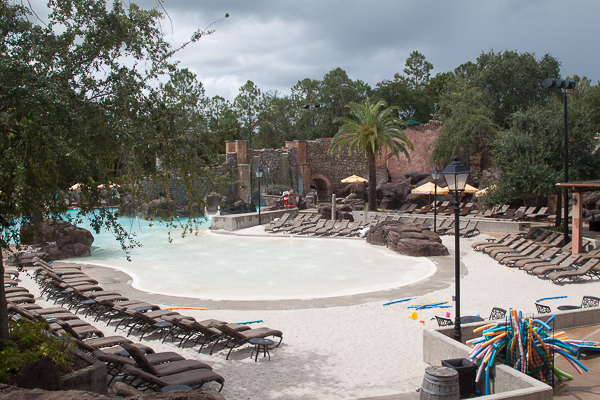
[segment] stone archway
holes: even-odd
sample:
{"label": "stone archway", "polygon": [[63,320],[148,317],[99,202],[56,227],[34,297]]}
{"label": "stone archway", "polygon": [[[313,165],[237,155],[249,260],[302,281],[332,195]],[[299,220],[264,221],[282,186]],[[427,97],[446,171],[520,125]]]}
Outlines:
{"label": "stone archway", "polygon": [[330,182],[328,178],[320,174],[316,174],[311,177],[311,185],[315,187],[317,194],[317,202],[327,202],[331,201],[331,186]]}

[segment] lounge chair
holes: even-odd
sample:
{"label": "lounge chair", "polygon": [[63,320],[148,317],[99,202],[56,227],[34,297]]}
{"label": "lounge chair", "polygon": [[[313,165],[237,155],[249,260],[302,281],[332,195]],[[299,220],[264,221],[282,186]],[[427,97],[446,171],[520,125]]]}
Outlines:
{"label": "lounge chair", "polygon": [[439,214],[441,214],[446,211],[446,209],[450,206],[450,202],[449,201],[445,201],[439,206],[438,207],[436,213]]}
{"label": "lounge chair", "polygon": [[487,246],[482,249],[483,252],[488,254],[494,258],[497,254],[509,252],[514,251],[518,248],[524,244],[530,243],[525,239],[521,238],[516,240],[515,240],[509,244],[505,245],[491,246]]}
{"label": "lounge chair", "polygon": [[416,210],[417,206],[417,204],[410,204],[408,208],[403,212],[405,213],[409,213],[409,214],[414,212]]}
{"label": "lounge chair", "polygon": [[409,207],[412,204],[408,203],[403,204],[400,208],[400,209],[397,210],[398,213],[402,213],[406,211]]}
{"label": "lounge chair", "polygon": [[265,226],[265,232],[274,232],[278,230],[282,227],[283,227],[286,222],[291,214],[289,213],[285,213],[280,219],[267,226]]}
{"label": "lounge chair", "polygon": [[600,304],[600,298],[593,296],[583,296],[581,305],[577,306],[565,305],[557,307],[557,309],[562,311],[566,310],[588,308],[594,307],[598,307]]}
{"label": "lounge chair", "polygon": [[[456,230],[456,226],[451,226],[453,227],[449,228],[441,233],[441,234],[448,235],[454,235]],[[460,226],[459,231],[460,233],[460,230],[467,228],[469,221],[467,220],[463,220],[461,221],[460,222]]]}
{"label": "lounge chair", "polygon": [[355,234],[361,226],[361,222],[359,220],[358,222],[354,222],[350,224],[347,228],[343,229],[339,234],[341,236],[349,236]]}
{"label": "lounge chair", "polygon": [[254,338],[265,338],[271,336],[278,337],[280,338],[279,342],[273,347],[277,347],[281,344],[283,335],[281,331],[265,327],[252,329],[243,331],[238,331],[227,325],[224,325],[216,327],[225,335],[214,344],[210,354],[213,354],[215,349],[221,342],[223,349],[228,348],[230,349],[226,358],[227,360],[233,349],[241,346],[247,343]]}
{"label": "lounge chair", "polygon": [[501,240],[494,242],[478,242],[471,245],[477,251],[482,251],[488,253],[493,249],[496,248],[506,247],[515,241],[521,238],[519,235],[508,235],[501,238]]}
{"label": "lounge chair", "polygon": [[212,370],[211,366],[200,361],[187,359],[183,359],[171,361],[167,361],[163,360],[159,363],[153,363],[144,355],[140,349],[127,343],[123,343],[122,346],[137,363],[139,368],[148,373],[158,376],[171,375],[191,370],[204,369]]}
{"label": "lounge chair", "polygon": [[439,327],[445,326],[449,326],[453,325],[453,321],[451,319],[442,317],[435,316],[437,322]]}
{"label": "lounge chair", "polygon": [[336,222],[335,220],[328,220],[322,228],[318,229],[313,233],[316,235],[325,235],[329,233],[334,227]]}
{"label": "lounge chair", "polygon": [[543,277],[552,272],[562,270],[573,269],[573,266],[577,263],[580,258],[578,254],[574,255],[571,255],[557,265],[549,263],[536,266],[533,264],[531,269],[527,270],[527,266],[523,268],[525,270],[539,277]]}
{"label": "lounge chair", "polygon": [[227,324],[225,321],[210,320],[200,321],[200,322],[183,319],[179,320],[175,319],[171,321],[174,325],[174,330],[169,331],[165,337],[170,336],[180,340],[178,347],[182,347],[186,346],[188,342],[191,342],[193,347],[200,344],[198,352],[202,352],[203,346],[213,344],[223,336],[223,333],[214,327]]}
{"label": "lounge chair", "polygon": [[563,241],[564,235],[561,233],[553,232],[555,233],[551,235],[541,242],[537,242],[541,245],[539,246],[551,247],[555,247],[560,246]]}
{"label": "lounge chair", "polygon": [[94,350],[100,350],[105,353],[110,354],[120,354],[124,349],[121,345],[124,343],[129,343],[139,348],[148,355],[154,353],[154,351],[151,347],[138,343],[134,343],[129,339],[122,336],[110,336],[108,337],[94,338],[83,340],[72,337],[69,339],[77,345],[79,349],[91,354]]}
{"label": "lounge chair", "polygon": [[509,214],[510,216],[514,215],[515,210],[513,209],[511,213],[510,205],[501,205],[503,206],[498,206],[492,209],[492,217],[495,218],[504,218]]}
{"label": "lounge chair", "polygon": [[539,260],[531,261],[523,263],[519,262],[515,263],[516,266],[527,271],[531,271],[535,268],[543,266],[549,266],[558,265],[564,261],[569,257],[570,253],[561,253],[558,254],[550,260]]}
{"label": "lounge chair", "polygon": [[493,244],[504,244],[508,239],[512,237],[512,235],[510,234],[506,234],[496,239],[494,238],[488,239],[484,242],[478,242],[471,244],[472,248],[475,249],[480,246],[488,245]]}
{"label": "lounge chair", "polygon": [[537,212],[527,215],[524,217],[528,220],[538,220],[543,218],[547,218],[548,216],[547,212],[548,208],[549,207],[541,207]]}
{"label": "lounge chair", "polygon": [[594,270],[594,269],[600,261],[600,260],[596,259],[591,259],[586,262],[580,267],[576,270],[564,271],[556,271],[549,274],[546,276],[554,283],[561,283],[567,280],[576,280],[588,276],[593,277],[598,276],[599,272]]}
{"label": "lounge chair", "polygon": [[538,314],[542,314],[551,313],[551,308],[545,305],[543,305],[539,303],[535,303]]}
{"label": "lounge chair", "polygon": [[279,231],[284,232],[291,232],[292,230],[297,228],[303,225],[304,220],[295,220],[292,224],[280,228]]}
{"label": "lounge chair", "polygon": [[515,261],[521,259],[525,257],[536,257],[542,254],[546,249],[534,243],[524,243],[526,247],[520,250],[516,250],[512,252],[498,254],[494,257],[499,263],[503,264],[515,260]]}
{"label": "lounge chair", "polygon": [[426,205],[422,207],[419,210],[414,212],[416,214],[425,214],[429,212],[432,208],[432,206],[430,205]]}
{"label": "lounge chair", "polygon": [[525,210],[521,212],[517,211],[514,216],[513,221],[524,220],[526,220],[528,216],[534,213],[537,207],[525,207],[524,206]]}
{"label": "lounge chair", "polygon": [[225,381],[222,376],[208,369],[198,369],[160,377],[152,374],[147,373],[142,370],[129,365],[124,365],[123,370],[128,376],[122,380],[137,389],[148,389],[158,391],[166,386],[179,385],[191,386],[193,388],[199,388],[208,382],[216,382],[220,384],[219,393],[222,389]]}
{"label": "lounge chair", "polygon": [[495,320],[504,319],[506,316],[506,310],[498,307],[494,307],[491,312],[490,315],[489,320]]}
{"label": "lounge chair", "polygon": [[478,235],[480,232],[478,228],[477,229],[478,221],[474,220],[470,220],[467,226],[463,229],[459,230],[459,236],[466,237],[472,237]]}
{"label": "lounge chair", "polygon": [[465,216],[471,213],[471,211],[473,207],[473,203],[468,203],[460,210],[459,215],[461,216]]}
{"label": "lounge chair", "polygon": [[[547,248],[546,250],[540,253],[536,251],[535,253],[528,257],[520,257],[507,261],[506,261],[509,265],[521,268],[525,265],[530,262],[548,262],[559,253],[560,249],[556,248]],[[545,249],[542,246],[541,249]]]}
{"label": "lounge chair", "polygon": [[[322,219],[321,219],[317,221],[317,223],[308,228],[301,231],[301,233],[306,234],[315,234],[318,230],[323,228],[328,220]],[[296,229],[292,231],[292,232],[296,233],[297,229],[301,229],[299,228]]]}
{"label": "lounge chair", "polygon": [[345,229],[347,228],[350,222],[349,220],[342,220],[338,226],[339,227],[335,227],[329,231],[329,235],[336,235],[340,233]]}

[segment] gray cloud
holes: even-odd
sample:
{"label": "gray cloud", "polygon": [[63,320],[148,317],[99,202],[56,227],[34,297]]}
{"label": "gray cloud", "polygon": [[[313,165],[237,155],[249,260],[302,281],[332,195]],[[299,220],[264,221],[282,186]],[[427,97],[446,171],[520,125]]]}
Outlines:
{"label": "gray cloud", "polygon": [[[594,45],[600,35],[600,25],[595,21],[600,13],[600,2],[589,0],[573,2],[537,0],[509,0],[489,1],[471,0],[437,1],[429,0],[411,1],[373,0],[369,1],[311,0],[296,2],[269,0],[202,0],[174,0],[163,3],[170,19],[164,20],[163,27],[167,37],[175,46],[184,43],[195,29],[203,29],[229,12],[230,18],[211,26],[215,33],[186,48],[174,57],[182,62],[179,66],[191,69],[205,86],[209,96],[220,95],[231,100],[236,96],[238,88],[250,79],[263,90],[277,90],[287,94],[292,86],[304,78],[321,79],[328,72],[337,67],[344,69],[352,79],[361,79],[372,86],[384,79],[392,79],[395,72],[402,73],[406,59],[414,49],[423,53],[434,66],[434,73],[449,71],[468,61],[474,61],[482,52],[511,50],[534,53],[539,59],[548,52],[562,62],[562,77],[575,74],[588,76],[595,84],[600,78],[600,56]],[[143,0],[138,3],[144,7],[157,6],[156,0]]]}

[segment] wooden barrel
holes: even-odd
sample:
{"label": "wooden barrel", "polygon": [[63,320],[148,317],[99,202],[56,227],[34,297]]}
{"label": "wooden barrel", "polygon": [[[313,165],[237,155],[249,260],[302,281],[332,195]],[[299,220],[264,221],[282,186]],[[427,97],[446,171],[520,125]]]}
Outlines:
{"label": "wooden barrel", "polygon": [[420,400],[456,400],[460,399],[459,381],[458,371],[452,368],[437,366],[431,366],[426,368],[424,378],[420,390]]}

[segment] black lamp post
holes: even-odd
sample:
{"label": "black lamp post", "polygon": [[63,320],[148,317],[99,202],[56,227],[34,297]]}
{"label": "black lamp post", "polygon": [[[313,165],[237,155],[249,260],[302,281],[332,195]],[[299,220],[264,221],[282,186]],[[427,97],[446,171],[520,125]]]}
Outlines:
{"label": "black lamp post", "polygon": [[[312,106],[314,109],[318,109],[322,106],[321,105],[317,103],[317,104],[312,105]],[[313,129],[315,125],[315,116],[314,111],[312,115],[313,125]],[[311,108],[311,105],[304,105],[303,108],[307,110],[309,110]]]}
{"label": "black lamp post", "polygon": [[258,180],[258,215],[259,225],[261,225],[261,211],[260,207],[261,203],[260,194],[260,180],[263,176],[264,172],[263,172],[262,168],[258,167],[255,171],[256,176]]}
{"label": "black lamp post", "polygon": [[448,190],[454,195],[455,233],[455,318],[454,339],[461,342],[462,337],[460,315],[460,268],[459,223],[459,213],[460,215],[459,198],[460,194],[464,191],[469,175],[471,172],[467,167],[460,162],[457,156],[455,156],[452,163],[445,168],[443,172],[444,177],[448,185]]}
{"label": "black lamp post", "polygon": [[[564,89],[563,93],[564,97],[564,181],[565,183],[569,181],[568,174],[568,144],[567,111],[567,94],[571,94],[566,90],[575,88],[576,82],[573,80],[565,80],[561,79],[547,78],[541,84],[548,88],[553,88]],[[564,220],[563,224],[564,228],[564,233],[563,246],[569,243],[568,233],[568,202],[569,204],[568,195],[568,190],[565,186],[563,194],[563,210]]]}
{"label": "black lamp post", "polygon": [[437,233],[437,224],[436,220],[437,212],[437,187],[438,181],[441,176],[442,172],[437,169],[437,167],[435,167],[430,173],[432,178],[434,182],[434,232]]}

